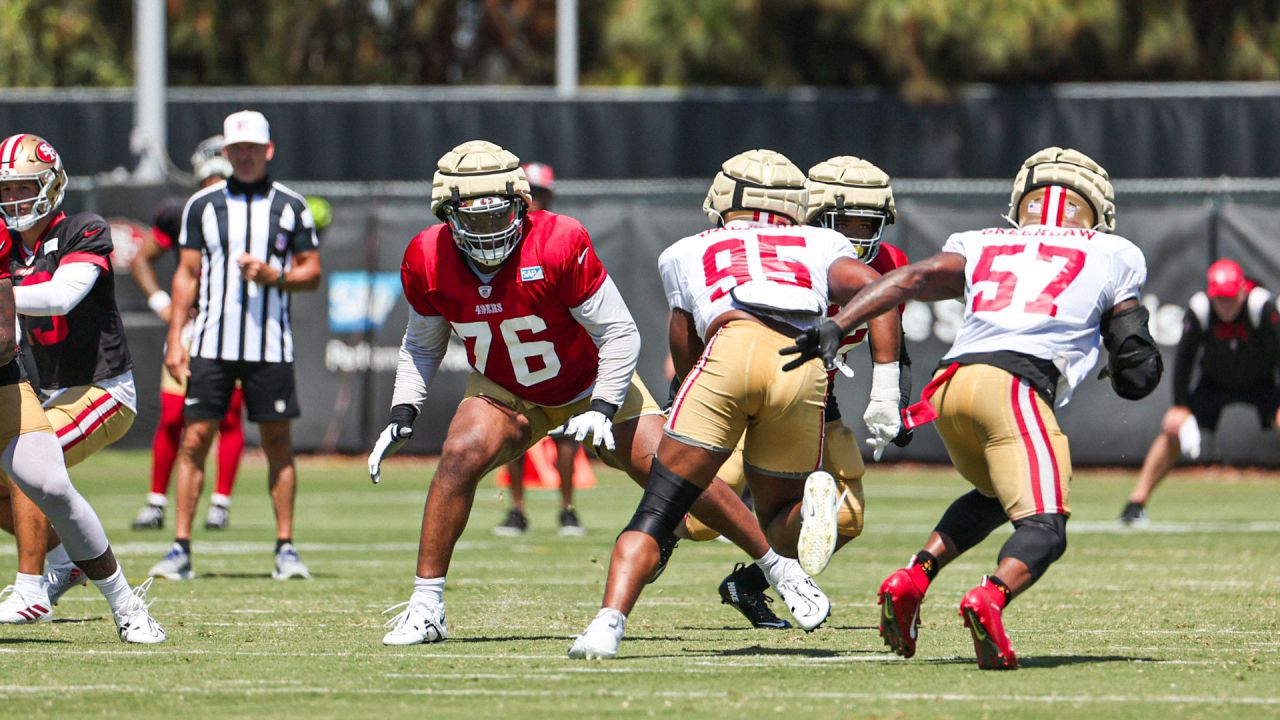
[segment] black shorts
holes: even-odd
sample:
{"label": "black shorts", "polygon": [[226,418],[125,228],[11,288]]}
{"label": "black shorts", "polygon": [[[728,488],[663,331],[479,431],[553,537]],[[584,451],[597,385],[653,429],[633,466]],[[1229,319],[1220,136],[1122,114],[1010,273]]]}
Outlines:
{"label": "black shorts", "polygon": [[248,419],[253,422],[269,422],[295,419],[300,415],[295,384],[293,363],[248,362],[213,360],[193,357],[190,361],[190,376],[184,404],[184,418],[190,420],[207,420],[220,419],[226,414],[237,379],[241,382]]}
{"label": "black shorts", "polygon": [[1280,387],[1264,384],[1256,386],[1233,389],[1227,389],[1210,385],[1201,385],[1192,390],[1188,405],[1201,428],[1208,431],[1216,431],[1223,410],[1228,404],[1239,403],[1251,405],[1255,408],[1261,428],[1266,429],[1273,427],[1277,410],[1280,409]]}

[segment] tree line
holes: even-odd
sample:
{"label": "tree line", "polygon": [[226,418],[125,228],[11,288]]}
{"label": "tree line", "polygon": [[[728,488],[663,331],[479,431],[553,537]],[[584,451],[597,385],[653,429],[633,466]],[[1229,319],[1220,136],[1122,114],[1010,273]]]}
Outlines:
{"label": "tree line", "polygon": [[[893,88],[909,101],[942,100],[963,83],[1014,83],[1280,79],[1280,2],[1253,0],[1214,3],[1201,0],[579,0],[580,74],[586,86],[879,86]],[[246,3],[239,0],[167,0],[169,83],[176,86],[421,85],[553,85],[556,0],[294,0]],[[133,80],[132,3],[121,0],[5,0],[0,5],[0,82],[6,87],[128,86]]]}

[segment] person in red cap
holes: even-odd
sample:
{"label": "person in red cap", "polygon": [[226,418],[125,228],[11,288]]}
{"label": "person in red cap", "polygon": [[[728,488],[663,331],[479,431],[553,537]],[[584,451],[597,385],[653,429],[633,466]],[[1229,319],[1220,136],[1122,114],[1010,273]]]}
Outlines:
{"label": "person in red cap", "polygon": [[[1149,523],[1146,507],[1152,493],[1182,455],[1193,461],[1201,456],[1201,431],[1215,431],[1225,405],[1238,402],[1254,405],[1262,428],[1280,425],[1280,386],[1276,374],[1280,321],[1273,295],[1247,277],[1238,262],[1220,258],[1208,268],[1206,290],[1191,296],[1184,318],[1183,332],[1176,351],[1173,379],[1173,404],[1164,415],[1159,433],[1148,451],[1137,482],[1119,518],[1123,526],[1144,527]],[[1199,375],[1193,389],[1192,375]]]}
{"label": "person in red cap", "polygon": [[[581,536],[585,534],[573,503],[573,483],[574,461],[579,449],[579,443],[568,437],[560,436],[555,438],[556,450],[556,468],[560,478],[561,506],[559,517],[559,533],[564,536]],[[502,536],[522,536],[528,529],[528,521],[524,501],[524,478],[525,458],[523,454],[506,465],[511,478],[510,489],[512,506],[501,524],[494,528],[495,534]],[[552,166],[539,162],[521,164],[530,186],[531,198],[530,212],[549,210],[555,194],[555,175]]]}

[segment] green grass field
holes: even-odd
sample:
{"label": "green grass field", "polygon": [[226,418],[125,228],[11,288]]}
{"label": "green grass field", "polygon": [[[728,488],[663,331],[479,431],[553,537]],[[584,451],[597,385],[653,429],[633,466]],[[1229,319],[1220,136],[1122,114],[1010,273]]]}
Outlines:
{"label": "green grass field", "polygon": [[[963,592],[993,565],[1004,530],[948,568],[935,582],[924,607],[919,654],[909,661],[887,654],[876,632],[875,590],[883,577],[906,561],[951,499],[969,488],[950,468],[873,467],[867,481],[867,531],[833,560],[819,582],[835,604],[831,619],[815,633],[747,629],[737,612],[720,604],[715,588],[741,554],[726,543],[682,543],[665,575],[641,597],[617,660],[586,663],[565,659],[572,635],[582,629],[598,608],[613,538],[633,510],[639,491],[619,474],[599,468],[600,485],[577,498],[587,538],[557,537],[555,494],[532,491],[530,535],[514,540],[492,536],[505,504],[491,480],[481,485],[472,520],[456,554],[446,593],[450,640],[438,645],[391,649],[380,644],[384,609],[408,598],[430,462],[397,459],[387,466],[381,487],[370,486],[361,459],[302,459],[297,542],[315,580],[280,583],[270,578],[273,531],[261,460],[247,459],[236,494],[230,530],[220,534],[198,530],[193,544],[197,581],[155,583],[153,612],[170,633],[167,645],[130,647],[117,641],[104,602],[93,587],[75,589],[62,601],[54,624],[0,628],[0,691],[13,718],[36,713],[51,717],[641,717],[1086,717],[1280,717],[1280,587],[1276,476],[1228,472],[1175,475],[1155,498],[1151,530],[1122,532],[1113,523],[1133,478],[1129,473],[1082,471],[1074,480],[1069,553],[1004,615],[1023,668],[1013,673],[979,672],[956,608]],[[73,471],[77,484],[96,506],[134,583],[165,552],[172,533],[126,529],[146,490],[148,455],[107,451]],[[7,542],[0,553],[0,574],[15,570],[14,548]]]}

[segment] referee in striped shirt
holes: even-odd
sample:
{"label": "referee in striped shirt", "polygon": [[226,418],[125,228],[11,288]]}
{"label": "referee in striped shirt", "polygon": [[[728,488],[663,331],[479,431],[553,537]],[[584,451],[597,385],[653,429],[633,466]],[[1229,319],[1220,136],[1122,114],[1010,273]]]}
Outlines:
{"label": "referee in striped shirt", "polygon": [[[173,579],[192,578],[190,535],[198,499],[201,495],[206,457],[237,380],[241,381],[249,420],[259,424],[262,446],[268,460],[268,480],[278,530],[273,577],[280,580],[310,577],[292,543],[296,476],[290,431],[291,420],[299,416],[294,370],[290,312],[291,292],[316,290],[322,278],[316,224],[302,196],[270,178],[266,167],[275,154],[267,120],[260,112],[245,110],[228,115],[224,123],[224,151],[233,168],[232,177],[193,194],[184,209],[179,241],[181,259],[173,280],[172,309],[165,365],[176,378],[189,378],[184,407],[185,426],[178,457],[176,539],[171,550],[148,574]],[[197,311],[191,338],[183,338],[183,329],[193,305]]]}

